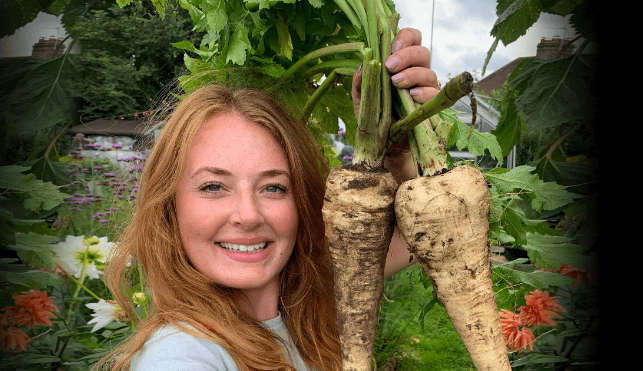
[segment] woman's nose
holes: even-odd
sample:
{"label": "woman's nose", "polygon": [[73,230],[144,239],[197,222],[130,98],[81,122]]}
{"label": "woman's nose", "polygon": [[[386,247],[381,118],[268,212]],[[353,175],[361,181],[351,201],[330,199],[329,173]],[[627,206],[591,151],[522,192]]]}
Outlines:
{"label": "woman's nose", "polygon": [[250,192],[241,192],[237,198],[236,207],[231,216],[231,223],[237,225],[241,226],[247,229],[252,229],[259,225],[263,222],[263,217],[256,199],[254,195]]}

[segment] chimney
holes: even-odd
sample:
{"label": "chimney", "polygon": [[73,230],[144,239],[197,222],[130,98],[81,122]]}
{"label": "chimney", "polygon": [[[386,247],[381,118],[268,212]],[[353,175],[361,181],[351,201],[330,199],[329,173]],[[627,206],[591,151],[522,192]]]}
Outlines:
{"label": "chimney", "polygon": [[573,54],[574,48],[573,44],[569,46],[561,53],[562,48],[567,44],[568,44],[570,40],[566,40],[559,38],[555,37],[550,39],[546,38],[542,38],[541,41],[537,46],[537,51],[536,58],[548,60],[553,59],[557,59],[567,57]]}
{"label": "chimney", "polygon": [[63,55],[64,51],[64,47],[61,44],[62,40],[53,38],[46,39],[43,37],[41,37],[38,42],[33,45],[31,58],[44,60],[57,58]]}

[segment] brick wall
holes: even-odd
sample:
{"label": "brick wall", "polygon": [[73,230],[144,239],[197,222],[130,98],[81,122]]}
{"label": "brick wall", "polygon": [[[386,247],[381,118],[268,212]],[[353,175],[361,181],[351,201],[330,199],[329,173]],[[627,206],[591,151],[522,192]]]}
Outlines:
{"label": "brick wall", "polygon": [[64,46],[57,48],[62,41],[63,40],[51,38],[49,39],[41,38],[38,42],[33,45],[32,53],[31,57],[35,59],[39,59],[43,60],[48,59],[53,59],[62,56],[65,50]]}

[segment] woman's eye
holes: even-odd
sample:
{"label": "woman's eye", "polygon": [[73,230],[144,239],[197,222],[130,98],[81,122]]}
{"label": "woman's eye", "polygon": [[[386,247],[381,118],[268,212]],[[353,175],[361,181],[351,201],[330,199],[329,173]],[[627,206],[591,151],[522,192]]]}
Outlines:
{"label": "woman's eye", "polygon": [[265,189],[267,192],[274,193],[286,193],[286,188],[280,185],[270,185],[265,188]]}
{"label": "woman's eye", "polygon": [[206,184],[201,187],[201,191],[213,192],[217,192],[221,191],[221,185],[219,184]]}

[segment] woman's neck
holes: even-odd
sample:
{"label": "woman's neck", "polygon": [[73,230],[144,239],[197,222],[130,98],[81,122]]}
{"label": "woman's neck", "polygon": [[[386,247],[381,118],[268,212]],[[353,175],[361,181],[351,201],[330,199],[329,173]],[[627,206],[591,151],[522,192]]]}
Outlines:
{"label": "woman's neck", "polygon": [[261,322],[276,318],[278,315],[279,289],[278,281],[261,288],[240,290],[239,290],[235,298],[241,310],[254,319]]}

